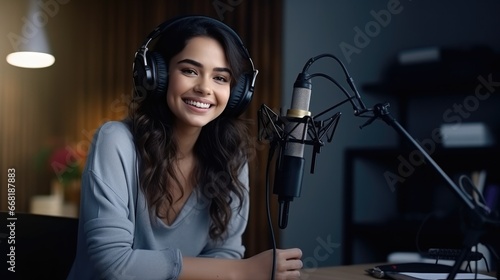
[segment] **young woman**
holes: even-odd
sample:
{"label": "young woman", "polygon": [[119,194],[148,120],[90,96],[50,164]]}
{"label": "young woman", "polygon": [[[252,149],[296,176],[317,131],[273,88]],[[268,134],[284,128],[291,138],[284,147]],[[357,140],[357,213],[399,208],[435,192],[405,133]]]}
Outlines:
{"label": "young woman", "polygon": [[[237,35],[229,27],[213,19],[201,16],[186,16],[166,22],[152,32],[136,55],[134,66],[135,97],[131,105],[130,115],[126,120],[107,122],[96,132],[82,180],[82,194],[77,255],[68,279],[271,279],[273,251],[269,250],[243,260],[244,250],[242,238],[247,222],[249,201],[247,154],[249,145],[247,126],[238,117],[251,98],[255,76],[251,60]],[[277,250],[275,279],[298,279],[302,266],[300,249]],[[149,50],[148,44],[155,40],[154,51]]]}

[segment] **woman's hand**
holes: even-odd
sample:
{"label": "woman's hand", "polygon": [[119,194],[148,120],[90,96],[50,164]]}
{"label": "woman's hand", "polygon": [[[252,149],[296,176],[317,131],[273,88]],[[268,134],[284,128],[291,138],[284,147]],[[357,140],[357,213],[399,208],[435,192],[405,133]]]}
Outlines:
{"label": "woman's hand", "polygon": [[[275,280],[300,279],[300,271],[303,266],[301,259],[302,255],[302,251],[297,248],[291,249],[276,249]],[[251,257],[247,259],[248,263],[248,272],[247,276],[254,277],[253,279],[271,279],[273,256],[273,250],[271,249]]]}
{"label": "woman's hand", "polygon": [[[194,279],[211,279],[260,280],[270,280],[272,275],[273,250],[268,250],[246,259],[201,258],[183,257],[183,267],[179,279],[191,280]],[[302,250],[295,248],[293,249],[277,249],[276,253],[275,280],[287,280],[300,279],[300,271],[304,265],[301,260]]]}

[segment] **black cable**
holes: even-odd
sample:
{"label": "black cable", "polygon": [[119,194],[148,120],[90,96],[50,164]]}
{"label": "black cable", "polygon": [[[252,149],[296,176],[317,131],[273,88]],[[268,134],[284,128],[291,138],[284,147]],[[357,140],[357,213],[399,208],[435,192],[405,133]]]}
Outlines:
{"label": "black cable", "polygon": [[314,62],[322,58],[329,57],[327,58],[332,58],[338,62],[342,68],[346,78],[350,78],[350,76],[345,66],[342,61],[332,54],[326,53],[325,54],[321,54],[309,59],[307,63],[305,64],[303,68],[303,72],[305,73]]}
{"label": "black cable", "polygon": [[[368,112],[373,112],[373,110],[366,107],[362,100],[353,80],[343,62],[338,58],[332,54],[326,53],[311,58],[307,61],[303,68],[301,75],[304,76],[301,78],[308,80],[315,77],[322,77],[327,79],[333,83],[346,95],[347,99],[332,107],[328,109],[316,116],[317,117],[347,102],[350,102],[353,108],[355,117],[356,116],[373,118],[373,116],[364,116],[362,115]],[[333,78],[323,73],[319,73],[309,74],[307,72],[314,62],[320,59],[325,57],[334,59],[341,67],[343,72],[345,76],[346,81],[349,86],[354,94],[354,96],[351,96],[348,91]]]}
{"label": "black cable", "polygon": [[489,272],[490,272],[490,270],[487,258],[483,256],[484,261],[485,263],[486,271]]}
{"label": "black cable", "polygon": [[[315,73],[308,76],[311,78],[318,77],[322,77],[327,79],[333,83],[345,94],[348,99],[352,100],[353,97],[351,96],[350,95],[345,88],[336,81],[336,80],[329,76],[323,73]],[[352,101],[351,102],[352,104]]]}
{"label": "black cable", "polygon": [[424,226],[427,222],[435,213],[436,212],[432,211],[425,216],[420,225],[417,231],[415,239],[416,247],[418,253],[422,254],[423,252],[420,247],[420,238],[421,232]]}
{"label": "black cable", "polygon": [[271,274],[271,280],[274,280],[275,276],[276,258],[276,242],[272,223],[270,207],[270,187],[269,183],[270,179],[269,180],[270,167],[276,146],[276,144],[273,140],[270,145],[270,149],[268,154],[268,158],[267,162],[265,179],[266,191],[266,208],[268,224],[272,243],[273,255],[272,267]]}
{"label": "black cable", "polygon": [[[474,277],[475,275],[474,279],[477,279],[478,273],[478,260],[475,260],[475,270]],[[478,245],[479,245],[478,243],[475,247],[475,251],[477,254],[478,250]],[[470,261],[469,264],[470,266]]]}
{"label": "black cable", "polygon": [[307,63],[304,65],[302,73],[306,73],[311,65],[316,61],[320,59],[325,57],[334,59],[341,67],[345,76],[347,84],[349,85],[354,94],[356,99],[359,103],[358,105],[353,105],[355,112],[356,110],[355,114],[359,114],[367,109],[366,108],[366,107],[362,101],[361,97],[356,87],[353,79],[350,75],[347,69],[342,61],[338,58],[332,54],[325,53],[327,54],[321,54],[315,57],[309,59]]}
{"label": "black cable", "polygon": [[[489,214],[492,210],[486,205],[486,201],[483,195],[476,185],[472,182],[472,180],[469,176],[465,175],[461,175],[458,180],[460,180],[458,184],[463,193],[477,206],[481,208],[487,213]],[[464,185],[465,183],[469,184],[471,189],[472,193],[469,193]],[[473,195],[475,194],[477,198],[476,199]]]}

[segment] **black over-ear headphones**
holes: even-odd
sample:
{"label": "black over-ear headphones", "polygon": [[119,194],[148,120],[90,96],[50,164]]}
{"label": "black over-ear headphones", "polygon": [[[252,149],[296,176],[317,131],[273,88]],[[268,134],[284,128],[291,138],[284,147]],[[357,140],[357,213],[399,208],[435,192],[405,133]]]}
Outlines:
{"label": "black over-ear headphones", "polygon": [[148,50],[148,44],[163,33],[171,26],[185,20],[198,18],[207,20],[224,29],[236,39],[249,61],[252,68],[251,72],[242,73],[234,86],[232,87],[229,100],[223,115],[238,116],[246,109],[252,98],[256,77],[259,72],[255,68],[248,51],[243,44],[241,39],[233,29],[221,22],[206,16],[183,16],[164,22],[154,29],[148,36],[143,44],[135,54],[133,69],[133,80],[136,93],[141,96],[154,94],[155,95],[163,95],[168,87],[168,80],[167,65],[163,57],[157,52]]}

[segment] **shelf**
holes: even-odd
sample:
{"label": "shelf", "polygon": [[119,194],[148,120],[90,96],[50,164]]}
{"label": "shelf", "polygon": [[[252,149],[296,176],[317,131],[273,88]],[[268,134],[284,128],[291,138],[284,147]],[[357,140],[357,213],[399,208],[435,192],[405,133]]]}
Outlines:
{"label": "shelf", "polygon": [[[490,159],[500,159],[500,146],[494,146],[492,147],[473,147],[449,148],[437,147],[432,151],[428,152],[432,159],[439,164],[446,163],[446,165],[441,167],[450,171],[465,170],[473,171],[474,170],[487,169],[492,167]],[[416,152],[416,148],[411,147],[405,144],[400,147],[366,148],[347,149],[345,153],[345,157],[353,157],[361,159],[374,160],[380,161],[386,164],[392,164],[390,163],[400,164],[398,157],[402,156],[408,159],[408,156]]]}
{"label": "shelf", "polygon": [[411,251],[415,252],[419,250],[426,250],[430,248],[453,248],[460,247],[463,235],[460,228],[460,222],[456,216],[440,217],[432,216],[424,217],[423,219],[410,221],[405,219],[400,219],[390,220],[384,223],[365,223],[353,224],[349,233],[353,237],[365,237],[369,236],[370,239],[378,239],[380,243],[400,251]]}
{"label": "shelf", "polygon": [[466,93],[475,90],[477,86],[483,83],[478,77],[482,77],[486,80],[497,81],[500,79],[500,55],[487,46],[476,46],[469,49],[436,49],[439,53],[439,58],[432,61],[424,61],[409,63],[400,63],[397,59],[389,64],[384,75],[385,76],[381,82],[365,84],[362,89],[369,92],[394,94],[401,97],[418,94],[420,96],[432,96],[437,93],[442,95],[449,94]]}
{"label": "shelf", "polygon": [[[384,172],[392,172],[396,174],[399,166],[404,159],[409,161],[409,156],[414,150],[407,146],[397,147],[346,149],[345,154],[344,200],[345,206],[344,221],[343,264],[353,264],[365,261],[372,262],[386,261],[387,254],[396,251],[417,251],[416,240],[419,231],[419,246],[422,251],[431,248],[447,248],[459,246],[463,236],[460,231],[461,211],[464,205],[455,193],[436,171],[428,164],[419,164],[409,177],[405,177],[404,183],[399,184],[392,189],[388,188],[384,176]],[[459,174],[471,175],[472,171],[484,169],[488,171],[488,179],[498,182],[499,174],[491,163],[500,157],[500,147],[437,148],[429,154],[455,183]]]}
{"label": "shelf", "polygon": [[[467,83],[459,82],[452,84],[438,84],[440,83],[416,84],[410,86],[397,83],[378,83],[366,84],[362,86],[363,92],[381,93],[385,93],[398,96],[398,97],[421,96],[451,95],[473,93],[480,82],[476,80]],[[494,78],[493,81],[497,81]]]}

